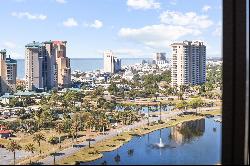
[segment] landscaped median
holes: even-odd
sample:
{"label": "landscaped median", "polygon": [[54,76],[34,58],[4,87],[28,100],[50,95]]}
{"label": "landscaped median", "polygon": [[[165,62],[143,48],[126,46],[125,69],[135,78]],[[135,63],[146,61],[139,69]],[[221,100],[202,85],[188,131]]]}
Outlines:
{"label": "landscaped median", "polygon": [[119,135],[109,139],[105,140],[102,141],[92,145],[91,148],[83,148],[83,149],[68,157],[66,157],[59,161],[57,164],[64,165],[71,165],[76,163],[77,161],[86,162],[92,161],[100,158],[103,156],[102,152],[106,152],[115,150],[120,147],[124,144],[131,140],[134,135],[142,136],[143,135],[160,129],[165,128],[171,127],[184,122],[200,119],[204,118],[205,115],[220,115],[222,111],[218,110],[215,110],[211,111],[203,111],[205,112],[198,114],[200,115],[187,115],[171,117],[171,119],[166,120],[159,124],[160,123],[151,123],[149,126],[136,128],[135,130],[129,132],[125,132]]}

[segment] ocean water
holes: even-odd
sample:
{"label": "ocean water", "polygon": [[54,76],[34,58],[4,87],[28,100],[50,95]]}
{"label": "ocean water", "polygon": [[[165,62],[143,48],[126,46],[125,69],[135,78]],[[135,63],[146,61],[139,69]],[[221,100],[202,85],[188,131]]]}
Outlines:
{"label": "ocean water", "polygon": [[[99,69],[103,69],[103,59],[101,58],[87,58],[85,59],[71,59],[71,65],[72,73],[74,70],[87,71],[93,71]],[[25,63],[24,59],[18,59],[17,62],[17,78],[20,79],[24,79],[25,75]],[[126,59],[122,59],[122,65],[128,65],[137,63],[141,63],[143,59],[144,60],[151,60],[148,58],[130,58]]]}

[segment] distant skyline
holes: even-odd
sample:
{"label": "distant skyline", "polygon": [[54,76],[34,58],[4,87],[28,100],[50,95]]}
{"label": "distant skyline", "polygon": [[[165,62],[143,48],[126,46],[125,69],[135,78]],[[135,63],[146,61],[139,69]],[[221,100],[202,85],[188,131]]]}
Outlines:
{"label": "distant skyline", "polygon": [[8,54],[13,58],[24,59],[25,45],[33,41],[37,41],[41,42],[49,40],[64,40],[68,41],[67,48],[67,56],[71,58],[102,58],[102,54],[104,50],[109,49],[113,50],[119,58],[151,58],[155,52],[166,52],[169,59],[170,55],[170,44],[175,41],[190,40],[200,40],[204,41],[207,48],[207,57],[221,57],[222,9],[222,0],[120,0],[29,0],[0,0],[0,20],[1,24],[0,33],[0,49],[6,49]]}

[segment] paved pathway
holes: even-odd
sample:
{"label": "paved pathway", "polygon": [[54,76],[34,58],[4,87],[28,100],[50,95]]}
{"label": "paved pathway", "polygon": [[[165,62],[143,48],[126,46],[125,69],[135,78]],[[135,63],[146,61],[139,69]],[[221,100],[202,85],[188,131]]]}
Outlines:
{"label": "paved pathway", "polygon": [[[106,135],[100,135],[95,138],[95,141],[91,142],[91,144],[95,144],[95,143],[111,137],[115,136],[120,133],[126,131],[134,129],[140,126],[147,125],[148,121],[147,119],[144,119],[141,121],[128,126],[125,126],[116,130],[113,130],[109,132],[108,131]],[[63,150],[57,153],[61,154],[60,156],[56,156],[56,162],[62,159],[62,158],[70,156],[80,150],[82,149],[80,148],[74,147],[70,147],[68,148]],[[182,112],[183,111],[170,111],[167,113],[162,114],[162,120],[164,120],[172,117]],[[52,165],[54,160],[53,161],[53,156],[49,156],[39,161],[39,163],[41,163],[47,165]],[[202,108],[199,110],[203,111],[206,110],[217,109],[221,107],[212,107],[210,108]],[[88,142],[86,141],[83,142],[75,145],[81,146],[85,146],[88,147]],[[157,121],[159,120],[159,117],[150,117],[150,122]],[[189,112],[195,110],[188,110]]]}
{"label": "paved pathway", "polygon": [[[0,165],[8,165],[12,163],[13,163],[13,153],[9,151],[4,148],[0,148]],[[25,157],[30,156],[33,154],[28,152],[27,152],[23,150],[19,150],[21,151],[17,151],[16,154],[16,160],[21,159]]]}

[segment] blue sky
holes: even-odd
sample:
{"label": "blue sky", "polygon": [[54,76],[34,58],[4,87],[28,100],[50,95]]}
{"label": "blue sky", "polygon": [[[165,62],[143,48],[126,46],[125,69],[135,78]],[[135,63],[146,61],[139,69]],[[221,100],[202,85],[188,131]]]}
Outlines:
{"label": "blue sky", "polygon": [[60,40],[64,40],[68,41],[67,54],[70,58],[101,58],[103,50],[112,49],[120,58],[152,57],[153,53],[158,52],[166,52],[168,57],[170,57],[170,48],[169,46],[172,42],[186,40],[203,40],[207,46],[207,57],[221,57],[221,40],[222,8],[221,0],[0,0],[0,20],[1,24],[0,33],[0,49],[6,49],[13,58],[24,58],[24,45],[33,41]]}

